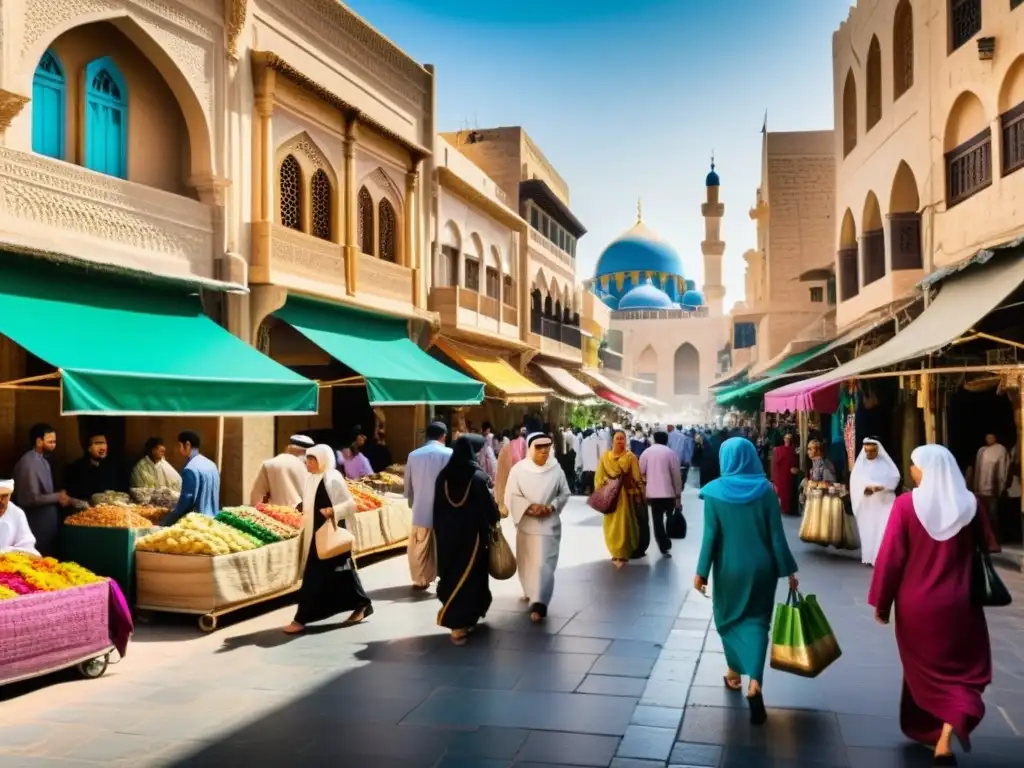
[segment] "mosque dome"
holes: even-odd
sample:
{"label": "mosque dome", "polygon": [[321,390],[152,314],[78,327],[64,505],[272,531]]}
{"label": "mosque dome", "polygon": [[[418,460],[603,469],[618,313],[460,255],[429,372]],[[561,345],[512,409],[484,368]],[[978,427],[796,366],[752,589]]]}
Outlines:
{"label": "mosque dome", "polygon": [[685,307],[699,307],[704,306],[705,302],[703,295],[698,291],[689,288],[683,295],[679,303]]}
{"label": "mosque dome", "polygon": [[696,291],[696,284],[694,280],[690,279],[686,279],[684,282],[686,292],[687,291]]}
{"label": "mosque dome", "polygon": [[673,309],[677,307],[666,293],[649,282],[646,282],[632,289],[620,298],[618,302],[618,310],[652,310]]}
{"label": "mosque dome", "polygon": [[715,170],[715,165],[712,160],[710,172],[707,174],[705,182],[706,187],[720,187],[720,180],[719,176]]}
{"label": "mosque dome", "polygon": [[644,272],[675,276],[683,276],[683,267],[682,260],[674,249],[638,220],[634,226],[610,244],[603,252],[599,258],[595,272],[597,278],[626,272]]}

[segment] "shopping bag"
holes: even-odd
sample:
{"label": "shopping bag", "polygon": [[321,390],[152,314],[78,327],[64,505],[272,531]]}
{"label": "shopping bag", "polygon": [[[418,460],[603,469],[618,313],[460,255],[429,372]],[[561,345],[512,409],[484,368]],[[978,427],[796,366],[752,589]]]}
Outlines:
{"label": "shopping bag", "polygon": [[773,624],[770,666],[774,669],[800,676],[812,678],[817,676],[841,656],[841,650],[829,624],[814,595],[803,596],[800,592],[791,590],[785,603],[777,605]]}
{"label": "shopping bag", "polygon": [[501,529],[500,524],[494,526],[491,532],[491,542],[489,552],[489,573],[491,577],[500,580],[508,580],[517,572],[517,561]]}
{"label": "shopping bag", "polygon": [[666,527],[666,532],[669,538],[674,539],[685,539],[687,532],[687,524],[681,509],[674,509],[668,516]]}
{"label": "shopping bag", "polygon": [[606,515],[614,513],[617,507],[619,496],[622,491],[623,481],[621,477],[617,477],[608,480],[603,486],[590,495],[586,503],[594,510]]}
{"label": "shopping bag", "polygon": [[799,537],[802,541],[827,546],[828,541],[824,521],[824,507],[822,494],[815,490],[808,495],[804,506],[803,517],[799,533]]}

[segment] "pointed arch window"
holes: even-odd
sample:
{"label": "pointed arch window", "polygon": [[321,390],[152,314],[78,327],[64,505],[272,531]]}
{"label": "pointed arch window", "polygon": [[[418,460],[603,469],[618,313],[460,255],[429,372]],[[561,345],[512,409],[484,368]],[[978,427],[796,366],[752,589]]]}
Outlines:
{"label": "pointed arch window", "polygon": [[332,192],[329,178],[323,169],[319,169],[313,174],[310,185],[311,198],[312,228],[311,234],[318,238],[330,241],[332,237]]}
{"label": "pointed arch window", "polygon": [[48,50],[43,54],[35,71],[33,82],[32,107],[32,148],[35,153],[64,160],[66,127],[65,116],[66,86],[64,72],[59,60],[53,52]]}
{"label": "pointed arch window", "polygon": [[294,156],[289,153],[282,162],[279,173],[279,195],[280,217],[282,226],[300,231],[302,230],[302,193],[301,170],[298,162]]}
{"label": "pointed arch window", "polygon": [[396,233],[396,216],[394,208],[389,200],[383,198],[378,205],[379,229],[379,256],[382,260],[397,263]]}
{"label": "pointed arch window", "polygon": [[373,200],[366,187],[361,187],[357,196],[358,210],[358,239],[362,253],[369,255],[374,255],[374,221]]}
{"label": "pointed arch window", "polygon": [[86,92],[85,101],[85,166],[92,170],[120,178],[127,178],[128,104],[128,92],[123,77],[113,61],[108,56],[91,62],[86,66],[85,79]]}

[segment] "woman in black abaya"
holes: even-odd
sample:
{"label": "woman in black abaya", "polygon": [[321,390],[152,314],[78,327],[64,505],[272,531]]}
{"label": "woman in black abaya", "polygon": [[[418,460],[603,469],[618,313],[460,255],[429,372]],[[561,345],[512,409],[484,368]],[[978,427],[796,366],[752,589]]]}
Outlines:
{"label": "woman in black abaya", "polygon": [[347,623],[356,624],[373,614],[373,607],[363,588],[350,552],[328,559],[321,559],[317,552],[315,532],[332,517],[340,528],[346,528],[346,519],[351,519],[356,514],[356,505],[340,472],[336,469],[334,452],[328,445],[316,445],[305,453],[309,474],[306,478],[303,495],[302,509],[305,523],[304,540],[310,543],[298,599],[298,607],[294,620],[284,631],[289,634],[302,633],[309,623],[325,619],[347,610],[352,611]]}
{"label": "woman in black abaya", "polygon": [[500,519],[498,508],[489,488],[489,478],[477,461],[477,456],[484,446],[484,438],[476,434],[464,434],[456,442],[449,462],[439,475],[435,488],[434,519],[439,579],[437,594],[443,605],[438,614],[437,623],[451,630],[451,641],[457,645],[465,645],[468,634],[485,615],[491,604],[488,569],[491,531]]}

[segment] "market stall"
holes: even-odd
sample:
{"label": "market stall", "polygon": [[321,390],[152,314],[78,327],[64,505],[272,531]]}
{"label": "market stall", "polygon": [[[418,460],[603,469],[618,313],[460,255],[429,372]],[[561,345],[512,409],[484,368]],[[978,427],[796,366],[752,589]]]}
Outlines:
{"label": "market stall", "polygon": [[97,678],[106,671],[111,653],[115,650],[124,657],[133,627],[128,607],[116,583],[98,576],[76,564],[19,553],[0,554],[0,653],[0,686],[74,667],[86,678]]}

